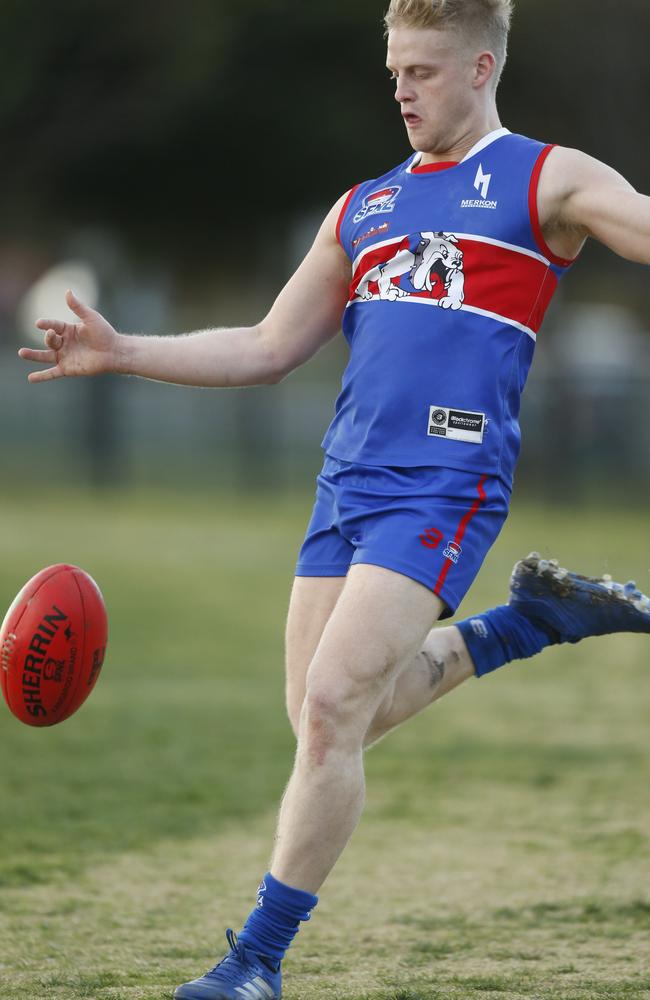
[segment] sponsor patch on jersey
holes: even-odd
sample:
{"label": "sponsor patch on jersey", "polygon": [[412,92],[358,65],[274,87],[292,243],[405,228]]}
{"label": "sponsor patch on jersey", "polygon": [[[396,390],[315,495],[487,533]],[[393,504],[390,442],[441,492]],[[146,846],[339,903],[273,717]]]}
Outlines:
{"label": "sponsor patch on jersey", "polygon": [[390,226],[389,222],[384,222],[384,223],[371,229],[352,241],[352,245],[355,249],[363,242],[374,237],[382,235],[389,230]]}
{"label": "sponsor patch on jersey", "polygon": [[474,199],[463,199],[460,204],[461,208],[497,209],[498,205],[497,201]]}
{"label": "sponsor patch on jersey", "polygon": [[482,198],[463,199],[460,204],[460,208],[475,208],[496,209],[498,205],[497,200],[488,200],[489,189],[492,179],[492,174],[485,174],[481,163],[479,165],[474,184],[475,189],[480,192]]}
{"label": "sponsor patch on jersey", "polygon": [[483,435],[486,423],[486,414],[438,406],[430,406],[427,436],[444,437],[448,439],[480,444],[483,440]]}

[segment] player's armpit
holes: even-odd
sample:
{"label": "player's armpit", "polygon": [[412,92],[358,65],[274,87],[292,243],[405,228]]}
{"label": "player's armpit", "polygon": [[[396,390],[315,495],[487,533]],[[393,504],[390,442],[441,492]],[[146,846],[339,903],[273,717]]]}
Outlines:
{"label": "player's armpit", "polygon": [[650,264],[650,198],[637,192],[625,178],[611,167],[577,150],[558,149],[555,163],[556,171],[557,218],[561,225],[577,228],[605,245],[620,256],[635,262]]}
{"label": "player's armpit", "polygon": [[337,221],[347,196],[345,194],[332,208],[325,219],[308,254],[280,293],[269,312],[259,326],[261,333],[274,360],[273,365],[279,380],[311,357],[340,330],[342,314],[348,298],[348,290],[351,277],[351,263],[336,236]]}

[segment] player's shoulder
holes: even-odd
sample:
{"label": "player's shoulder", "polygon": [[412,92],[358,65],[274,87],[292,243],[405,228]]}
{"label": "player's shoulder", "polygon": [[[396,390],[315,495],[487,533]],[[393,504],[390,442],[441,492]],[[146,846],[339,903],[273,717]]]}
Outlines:
{"label": "player's shoulder", "polygon": [[543,194],[564,198],[586,187],[599,183],[611,183],[614,179],[627,183],[615,169],[593,156],[579,149],[560,145],[554,145],[546,159],[540,181],[540,188]]}
{"label": "player's shoulder", "polygon": [[550,169],[558,173],[563,172],[579,173],[595,169],[604,166],[600,161],[579,149],[558,144],[553,144],[547,159],[547,164]]}

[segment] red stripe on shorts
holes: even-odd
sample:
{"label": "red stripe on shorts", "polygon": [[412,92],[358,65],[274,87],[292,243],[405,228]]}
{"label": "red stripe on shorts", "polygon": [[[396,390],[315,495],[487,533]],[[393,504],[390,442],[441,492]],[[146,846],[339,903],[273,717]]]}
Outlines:
{"label": "red stripe on shorts", "polygon": [[[460,521],[456,534],[453,541],[459,545],[462,540],[470,521],[487,498],[487,496],[483,487],[487,479],[487,475],[483,475],[477,485],[478,498],[473,504]],[[438,596],[444,584],[450,567],[454,564],[452,559],[447,558],[440,573],[433,592]]]}

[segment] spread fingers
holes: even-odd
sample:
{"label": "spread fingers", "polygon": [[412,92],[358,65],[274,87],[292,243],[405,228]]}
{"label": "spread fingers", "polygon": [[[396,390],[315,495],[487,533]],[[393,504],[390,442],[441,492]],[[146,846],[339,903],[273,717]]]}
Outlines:
{"label": "spread fingers", "polygon": [[21,348],[18,352],[19,356],[24,360],[40,363],[47,363],[51,364],[56,363],[56,352],[53,350],[39,350],[28,348]]}

